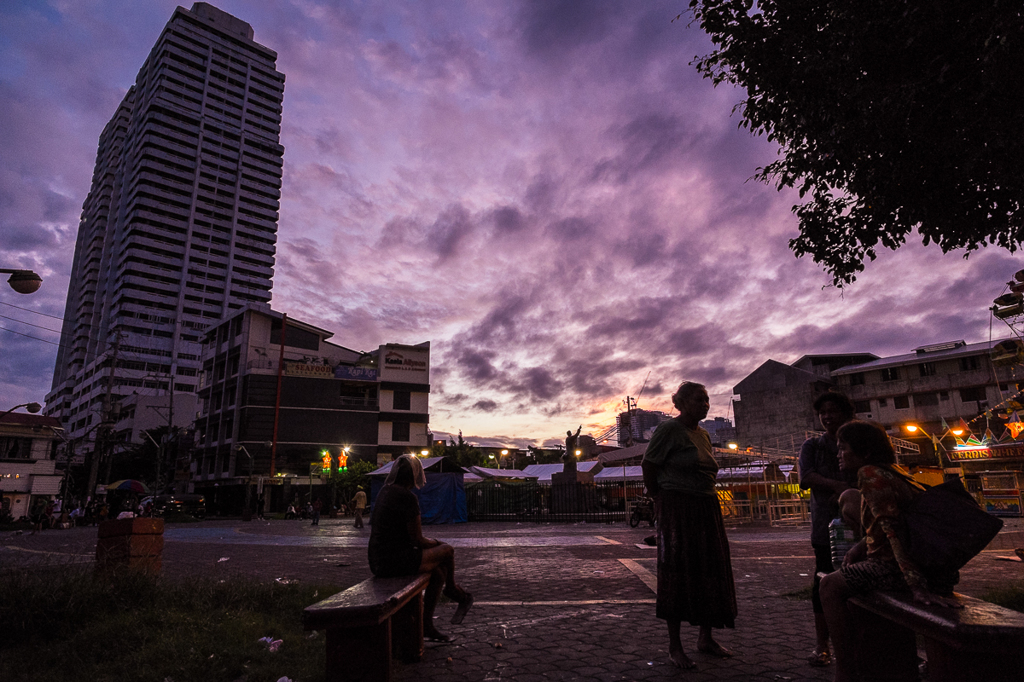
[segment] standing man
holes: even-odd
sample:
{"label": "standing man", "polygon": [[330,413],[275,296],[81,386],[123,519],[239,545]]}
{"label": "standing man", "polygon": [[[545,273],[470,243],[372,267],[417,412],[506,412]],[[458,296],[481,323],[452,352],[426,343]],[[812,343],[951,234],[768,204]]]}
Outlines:
{"label": "standing man", "polygon": [[318,527],[319,523],[322,506],[320,499],[316,499],[312,505],[312,521],[311,525]]}
{"label": "standing man", "polygon": [[356,528],[363,528],[363,523],[362,518],[366,504],[366,494],[360,485],[351,503],[354,508],[355,519],[354,526]]}
{"label": "standing man", "polygon": [[819,573],[830,573],[835,570],[832,562],[829,533],[829,523],[839,514],[839,495],[856,484],[848,475],[840,470],[836,434],[840,426],[854,418],[854,407],[850,399],[841,394],[829,391],[819,396],[813,405],[825,434],[809,439],[803,444],[799,458],[800,487],[811,491],[810,507],[812,523],[811,542],[815,557],[815,575],[812,586],[812,605],[815,623],[816,647],[807,660],[812,667],[823,667],[831,664],[830,638],[819,594]]}

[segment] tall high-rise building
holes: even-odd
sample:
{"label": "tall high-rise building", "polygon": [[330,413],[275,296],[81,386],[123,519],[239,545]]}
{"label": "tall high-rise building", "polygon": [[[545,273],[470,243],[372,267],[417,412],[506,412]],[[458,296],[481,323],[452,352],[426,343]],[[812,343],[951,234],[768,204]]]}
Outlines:
{"label": "tall high-rise building", "polygon": [[[69,437],[91,442],[100,423],[118,422],[120,398],[134,394],[167,396],[162,418],[181,426],[195,420],[195,402],[180,399],[197,391],[203,330],[248,303],[270,301],[284,151],[279,141],[285,75],[276,70],[276,53],[254,41],[252,26],[208,4],[197,1],[189,11],[178,6],[100,138],[91,189],[83,207],[52,390],[47,397],[46,414],[61,419]],[[123,436],[132,429],[122,421],[115,429]],[[77,448],[80,455],[89,451],[89,445]]]}

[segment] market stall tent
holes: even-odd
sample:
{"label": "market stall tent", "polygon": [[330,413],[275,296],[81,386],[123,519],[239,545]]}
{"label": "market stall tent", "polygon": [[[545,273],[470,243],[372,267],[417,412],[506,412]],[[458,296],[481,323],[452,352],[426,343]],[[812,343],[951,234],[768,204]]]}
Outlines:
{"label": "market stall tent", "polygon": [[[451,459],[442,457],[420,459],[427,479],[424,488],[412,490],[419,500],[422,524],[427,525],[468,522],[468,517],[464,484],[464,470],[456,465]],[[383,486],[394,462],[390,462],[370,473],[371,484],[370,497],[371,511],[376,498]]]}

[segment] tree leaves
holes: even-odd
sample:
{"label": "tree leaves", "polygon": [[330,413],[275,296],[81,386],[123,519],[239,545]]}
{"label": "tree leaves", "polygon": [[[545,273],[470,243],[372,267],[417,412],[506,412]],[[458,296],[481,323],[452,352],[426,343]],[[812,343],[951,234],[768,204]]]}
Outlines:
{"label": "tree leaves", "polygon": [[714,53],[694,59],[695,68],[714,84],[731,83],[747,90],[739,125],[782,146],[782,158],[757,172],[756,178],[779,187],[796,187],[804,202],[793,209],[799,220],[800,235],[789,242],[796,256],[809,255],[826,269],[837,286],[852,283],[879,246],[896,250],[916,228],[925,244],[935,242],[945,253],[958,248],[971,251],[991,243],[1015,252],[1024,239],[1021,202],[1024,195],[1024,115],[1014,103],[1024,75],[1024,12],[1019,2],[993,0],[965,3],[954,0],[915,1],[864,0],[855,3],[826,0],[759,1],[756,7],[744,0],[692,0],[689,8],[716,46]]}

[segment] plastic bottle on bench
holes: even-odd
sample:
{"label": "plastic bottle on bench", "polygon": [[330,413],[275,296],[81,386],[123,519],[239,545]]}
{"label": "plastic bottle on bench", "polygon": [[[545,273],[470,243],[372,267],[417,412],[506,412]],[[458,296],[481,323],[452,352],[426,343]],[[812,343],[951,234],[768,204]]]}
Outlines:
{"label": "plastic bottle on bench", "polygon": [[829,533],[831,550],[833,565],[837,568],[841,565],[846,554],[856,543],[853,530],[846,525],[839,516],[830,522],[829,527]]}

